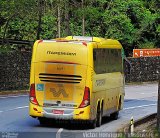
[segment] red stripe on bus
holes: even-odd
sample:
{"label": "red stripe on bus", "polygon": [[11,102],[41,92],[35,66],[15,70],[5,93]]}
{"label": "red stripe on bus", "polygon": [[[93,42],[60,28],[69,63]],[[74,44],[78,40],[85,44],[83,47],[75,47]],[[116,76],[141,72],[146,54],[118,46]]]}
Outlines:
{"label": "red stripe on bus", "polygon": [[82,42],[83,45],[87,46],[87,43],[86,42]]}
{"label": "red stripe on bus", "polygon": [[38,43],[38,44],[42,42],[43,42],[43,40],[39,40]]}

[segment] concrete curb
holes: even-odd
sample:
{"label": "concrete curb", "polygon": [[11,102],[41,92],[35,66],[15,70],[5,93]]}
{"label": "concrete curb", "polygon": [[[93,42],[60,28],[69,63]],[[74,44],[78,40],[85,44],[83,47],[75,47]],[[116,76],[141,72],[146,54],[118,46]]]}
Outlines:
{"label": "concrete curb", "polygon": [[13,96],[24,95],[28,95],[29,94],[29,90],[15,90],[13,91],[0,91],[0,97],[7,96]]}
{"label": "concrete curb", "polygon": [[[157,117],[157,113],[153,113],[153,114],[148,115],[144,117],[134,121],[134,127],[138,127],[138,126],[142,125],[142,124],[154,119]],[[118,130],[118,132],[130,133],[130,124],[128,124]]]}

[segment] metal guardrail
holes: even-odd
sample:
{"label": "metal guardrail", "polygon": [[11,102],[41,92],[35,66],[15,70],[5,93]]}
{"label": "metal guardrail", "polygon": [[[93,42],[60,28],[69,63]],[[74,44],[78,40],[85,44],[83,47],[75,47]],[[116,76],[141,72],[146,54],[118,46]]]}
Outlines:
{"label": "metal guardrail", "polygon": [[8,39],[6,39],[0,38],[0,44],[22,44],[29,45],[33,45],[34,41],[22,40]]}
{"label": "metal guardrail", "polygon": [[[139,119],[134,121],[134,127],[137,127],[141,125],[154,119],[157,117],[157,113],[152,113],[152,114],[145,116]],[[129,123],[127,124],[118,130],[118,132],[122,132],[128,134],[126,133],[130,133],[130,128],[131,124]]]}

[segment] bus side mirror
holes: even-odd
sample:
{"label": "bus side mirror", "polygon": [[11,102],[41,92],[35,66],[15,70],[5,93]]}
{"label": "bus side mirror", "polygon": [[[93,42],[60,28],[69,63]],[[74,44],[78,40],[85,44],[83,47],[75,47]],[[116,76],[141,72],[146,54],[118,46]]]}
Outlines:
{"label": "bus side mirror", "polygon": [[131,62],[125,57],[124,56],[124,60],[127,62],[128,66],[127,64],[128,68],[128,73],[126,73],[130,75],[132,70],[133,70],[133,67]]}

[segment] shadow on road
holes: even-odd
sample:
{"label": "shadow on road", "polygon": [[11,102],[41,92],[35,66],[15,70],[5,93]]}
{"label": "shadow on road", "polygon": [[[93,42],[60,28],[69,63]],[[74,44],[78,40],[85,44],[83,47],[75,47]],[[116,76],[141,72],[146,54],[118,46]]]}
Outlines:
{"label": "shadow on road", "polygon": [[[91,129],[91,126],[89,122],[83,121],[75,121],[71,120],[73,121],[69,120],[71,121],[65,120],[57,120],[49,119],[48,121],[47,119],[45,125],[40,125],[36,127],[40,127],[55,128],[63,128],[69,130],[87,130]],[[110,122],[112,121],[114,120],[112,120],[108,117],[103,117],[102,121],[102,125],[106,125],[105,124]]]}

